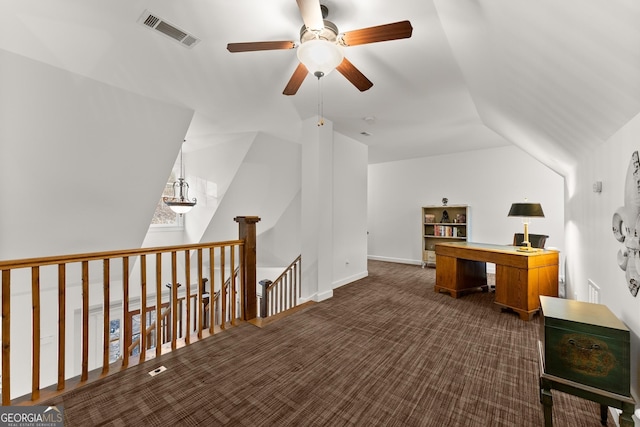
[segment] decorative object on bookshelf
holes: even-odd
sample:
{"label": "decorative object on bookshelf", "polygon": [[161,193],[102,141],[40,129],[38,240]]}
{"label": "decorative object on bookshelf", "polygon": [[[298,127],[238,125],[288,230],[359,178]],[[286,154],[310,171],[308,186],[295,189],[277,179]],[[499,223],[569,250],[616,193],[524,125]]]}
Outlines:
{"label": "decorative object on bookshelf", "polygon": [[444,197],[446,198],[442,198],[442,204],[443,206],[447,206],[448,202],[448,198]]}
{"label": "decorative object on bookshelf", "polygon": [[450,241],[466,241],[469,234],[468,213],[468,205],[457,205],[439,206],[434,205],[422,207],[422,216],[424,219],[423,227],[422,260],[422,267],[429,266],[434,268],[436,263],[435,244]]}

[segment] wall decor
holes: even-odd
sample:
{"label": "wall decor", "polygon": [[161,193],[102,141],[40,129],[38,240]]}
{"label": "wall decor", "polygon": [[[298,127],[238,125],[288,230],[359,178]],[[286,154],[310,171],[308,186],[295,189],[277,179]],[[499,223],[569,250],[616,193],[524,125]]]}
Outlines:
{"label": "wall decor", "polygon": [[617,261],[620,268],[624,271],[629,290],[634,297],[637,296],[640,285],[640,242],[638,234],[640,231],[640,160],[638,151],[634,151],[632,155],[627,171],[625,182],[624,197],[624,206],[617,209],[612,218],[612,229],[614,237],[625,246],[619,250],[617,256]]}

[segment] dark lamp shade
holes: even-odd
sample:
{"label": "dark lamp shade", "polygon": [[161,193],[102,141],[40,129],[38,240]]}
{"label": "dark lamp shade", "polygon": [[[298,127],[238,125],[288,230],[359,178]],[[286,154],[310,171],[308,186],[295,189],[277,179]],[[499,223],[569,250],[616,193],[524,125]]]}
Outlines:
{"label": "dark lamp shade", "polygon": [[508,216],[521,217],[543,217],[545,216],[540,203],[513,203],[510,209]]}

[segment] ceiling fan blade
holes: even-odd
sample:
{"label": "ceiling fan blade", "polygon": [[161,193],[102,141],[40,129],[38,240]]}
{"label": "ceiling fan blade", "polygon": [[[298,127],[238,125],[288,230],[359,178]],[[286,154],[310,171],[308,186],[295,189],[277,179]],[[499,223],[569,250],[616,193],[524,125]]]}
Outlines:
{"label": "ceiling fan blade", "polygon": [[356,68],[351,62],[344,58],[342,62],[335,68],[339,72],[357,88],[361,91],[365,91],[369,89],[373,86],[373,83]]}
{"label": "ceiling fan blade", "polygon": [[324,23],[319,0],[296,0],[303,20],[306,27],[310,30],[320,30],[324,28]]}
{"label": "ceiling fan blade", "polygon": [[342,35],[342,40],[346,46],[353,46],[377,42],[393,40],[405,38],[410,38],[412,34],[412,27],[409,20],[366,28],[347,32]]}
{"label": "ceiling fan blade", "polygon": [[254,51],[271,50],[292,49],[295,47],[295,43],[291,41],[266,41],[262,42],[253,42],[233,43],[229,43],[227,46],[228,51],[233,52],[241,52]]}
{"label": "ceiling fan blade", "polygon": [[283,92],[284,95],[295,95],[304,80],[308,74],[308,71],[305,65],[300,62],[290,79],[285,88]]}

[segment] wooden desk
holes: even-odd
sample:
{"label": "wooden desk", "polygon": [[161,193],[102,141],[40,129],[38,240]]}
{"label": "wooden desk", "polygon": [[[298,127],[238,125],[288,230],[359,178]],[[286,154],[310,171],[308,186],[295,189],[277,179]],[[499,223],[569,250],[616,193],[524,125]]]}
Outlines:
{"label": "wooden desk", "polygon": [[445,291],[455,298],[472,288],[487,289],[486,274],[486,262],[496,264],[495,303],[518,313],[521,319],[528,320],[540,309],[539,295],[558,296],[558,282],[559,252],[552,250],[543,250],[535,252],[523,252],[512,246],[464,242],[440,243],[435,245],[436,257],[436,283],[434,288],[436,292]]}

